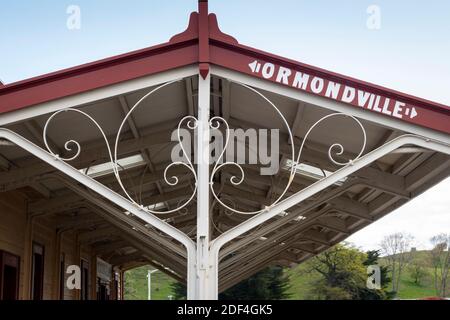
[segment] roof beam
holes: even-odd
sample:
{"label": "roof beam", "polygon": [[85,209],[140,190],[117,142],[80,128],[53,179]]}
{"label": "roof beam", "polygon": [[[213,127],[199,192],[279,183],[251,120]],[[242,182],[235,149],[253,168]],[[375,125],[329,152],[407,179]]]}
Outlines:
{"label": "roof beam", "polygon": [[[128,226],[128,228],[122,227],[128,230],[133,230],[129,228],[131,227],[139,231],[147,237],[144,238],[154,245],[162,244],[166,248],[175,252],[182,257],[186,257],[186,250],[178,244],[176,244],[150,230],[134,219],[124,214],[122,210],[118,209],[104,200],[98,199],[89,192],[74,183],[63,177],[57,176],[55,174],[54,178],[65,184],[70,189],[81,196],[88,201],[86,205],[90,209],[99,214],[111,223]],[[100,212],[98,208],[102,209]],[[89,205],[91,203],[94,205]]]}
{"label": "roof beam", "polygon": [[130,246],[132,246],[130,244],[125,241],[121,239],[117,239],[119,240],[112,241],[104,244],[99,245],[95,245],[94,244],[93,249],[96,253],[100,255],[104,255],[106,253]]}
{"label": "roof beam", "polygon": [[[373,216],[379,215],[380,212],[385,212],[389,207],[392,211],[394,206],[398,207],[406,202],[408,200],[402,200],[398,197],[385,194],[369,204],[370,215]],[[289,228],[281,231],[281,234],[284,234],[284,238],[280,238],[279,242],[280,241],[286,241],[282,239],[290,239],[291,237],[288,232]],[[335,244],[336,239],[340,239],[347,236],[349,234],[341,232],[334,236],[332,240]],[[350,225],[349,228],[354,228],[362,224],[366,225],[371,222],[368,220],[361,220],[356,224]],[[251,258],[244,258],[243,254],[238,254],[232,258],[234,258],[239,261],[244,262]],[[260,254],[261,250],[258,248],[253,248],[252,250],[246,249],[252,252],[252,257]],[[421,177],[416,176],[414,182],[422,180],[423,173],[420,169]],[[273,241],[273,237],[261,243],[266,243],[270,245]],[[438,160],[434,159],[430,159],[429,165],[437,165],[433,162]],[[259,247],[262,249],[268,245],[263,245],[259,244]],[[289,227],[294,231],[295,227]],[[319,239],[314,239],[312,240],[316,241]],[[326,245],[326,242],[321,244]],[[227,261],[223,263],[226,264]],[[442,166],[445,167],[445,164]]]}
{"label": "roof beam", "polygon": [[[170,138],[171,130],[177,125],[178,121],[168,121],[156,130],[149,130],[146,135],[138,139],[133,138],[120,142],[119,156],[132,154],[137,152],[143,148],[164,144],[171,144]],[[55,169],[39,161],[31,164],[25,167],[14,169],[7,172],[0,172],[0,180],[2,184],[8,184],[23,180],[29,181],[41,175],[55,172]],[[90,143],[84,147],[78,158],[69,164],[78,169],[82,169],[95,163],[110,162],[108,151],[105,146],[105,140],[98,140],[98,141]],[[108,138],[109,142],[114,141],[116,136]],[[71,154],[67,152],[60,156],[65,157]]]}
{"label": "roof beam", "polygon": [[106,227],[105,227],[98,229],[96,229],[80,233],[79,232],[78,238],[79,242],[83,244],[91,244],[98,241],[103,239],[107,239],[112,236],[116,237],[117,235],[117,230],[113,228],[110,226]]}
{"label": "roof beam", "polygon": [[144,260],[143,253],[139,251],[129,254],[125,255],[117,255],[108,260],[112,265],[119,266],[125,263],[135,261],[140,261]]}
{"label": "roof beam", "polygon": [[[144,160],[147,164],[148,168],[151,173],[155,172],[155,168],[152,162],[150,153],[147,148],[141,148],[140,152]],[[130,114],[127,119],[127,122],[135,139],[136,140],[140,139],[141,135],[137,126],[133,118],[133,114]],[[123,110],[124,116],[128,115],[131,110],[125,97],[123,95],[119,97],[120,104]],[[164,194],[163,188],[159,182],[154,182],[160,194]],[[166,208],[170,208],[168,204],[169,203],[165,203]]]}

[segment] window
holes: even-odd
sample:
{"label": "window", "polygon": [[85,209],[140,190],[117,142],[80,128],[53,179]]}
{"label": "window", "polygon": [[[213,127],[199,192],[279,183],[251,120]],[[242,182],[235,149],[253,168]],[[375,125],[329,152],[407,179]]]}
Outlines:
{"label": "window", "polygon": [[11,254],[0,250],[0,300],[18,300],[19,284],[20,257]]}
{"label": "window", "polygon": [[114,276],[114,300],[119,300],[119,277],[118,273],[115,273]]}
{"label": "window", "polygon": [[32,273],[31,282],[32,286],[31,291],[33,300],[43,300],[44,272],[44,246],[33,242],[32,255]]}
{"label": "window", "polygon": [[83,300],[88,300],[89,298],[89,266],[87,261],[83,260],[81,262],[81,292],[80,299]]}
{"label": "window", "polygon": [[109,299],[109,286],[108,282],[105,281],[100,278],[97,278],[97,288],[98,286],[97,293],[97,300],[102,301],[108,301]]}

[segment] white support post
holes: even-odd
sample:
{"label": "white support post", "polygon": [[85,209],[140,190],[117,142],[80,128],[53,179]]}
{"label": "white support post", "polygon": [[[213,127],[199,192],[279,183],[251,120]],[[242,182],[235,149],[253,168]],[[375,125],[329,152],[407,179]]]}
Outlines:
{"label": "white support post", "polygon": [[148,279],[148,300],[152,300],[151,295],[151,278],[152,274],[158,271],[159,270],[150,270],[149,268],[147,277]]}
{"label": "white support post", "polygon": [[14,132],[4,128],[0,128],[0,139],[5,139],[12,142],[99,195],[107,199],[124,210],[170,236],[182,244],[187,250],[187,268],[188,300],[213,300],[218,298],[218,271],[219,251],[226,244],[274,217],[280,213],[313,196],[319,192],[386,155],[405,146],[423,148],[450,155],[450,143],[415,135],[407,135],[396,138],[375,150],[353,161],[348,165],[274,205],[224,233],[213,241],[210,241],[210,115],[210,75],[204,79],[199,75],[199,112],[197,126],[197,178],[197,244],[184,233],[127,199],[66,163],[61,158],[46,151]]}
{"label": "white support post", "polygon": [[209,247],[210,241],[210,195],[209,183],[210,181],[210,126],[210,74],[204,79],[199,74],[198,116],[197,131],[197,160],[198,170],[197,207],[197,252],[196,273],[197,279],[196,284],[196,300],[203,300],[216,299],[216,297],[211,295],[210,261],[209,257],[210,253]]}

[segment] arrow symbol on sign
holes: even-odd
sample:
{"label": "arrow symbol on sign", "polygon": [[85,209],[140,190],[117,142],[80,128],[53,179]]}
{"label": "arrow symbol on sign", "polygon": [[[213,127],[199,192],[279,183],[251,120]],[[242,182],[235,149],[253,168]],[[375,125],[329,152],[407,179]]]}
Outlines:
{"label": "arrow symbol on sign", "polygon": [[413,106],[411,113],[410,118],[413,119],[418,116],[418,114],[415,108]]}
{"label": "arrow symbol on sign", "polygon": [[257,72],[258,70],[259,72],[260,65],[256,59],[255,61],[249,64],[249,66],[253,73]]}

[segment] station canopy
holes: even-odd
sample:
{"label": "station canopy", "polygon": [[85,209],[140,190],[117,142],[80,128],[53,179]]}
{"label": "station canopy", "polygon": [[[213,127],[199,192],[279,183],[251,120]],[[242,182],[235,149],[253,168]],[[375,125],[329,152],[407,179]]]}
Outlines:
{"label": "station canopy", "polygon": [[[163,173],[171,161],[172,149],[179,143],[173,138],[181,120],[188,116],[198,117],[199,79],[210,76],[210,116],[223,118],[231,129],[279,129],[280,152],[276,160],[279,170],[272,175],[260,175],[262,165],[242,164],[245,176],[239,184],[232,183],[231,177],[242,177],[238,166],[225,166],[213,176],[214,189],[224,206],[211,196],[210,213],[210,235],[212,240],[255,216],[249,213],[270,208],[290,181],[291,169],[295,169],[294,177],[283,199],[312,186],[345,165],[405,135],[418,137],[442,147],[436,148],[406,144],[379,158],[227,243],[220,249],[219,292],[224,290],[270,265],[294,266],[320,253],[393,211],[449,176],[450,108],[446,106],[298,62],[245,46],[220,30],[215,14],[201,15],[195,11],[190,17],[188,29],[163,44],[11,84],[0,84],[0,126],[16,133],[44,149],[46,144],[59,159],[71,159],[77,152],[76,140],[81,147],[79,156],[67,163],[111,189],[124,194],[109,163],[111,159],[98,123],[113,150],[119,127],[127,114],[139,102],[123,125],[118,146],[118,166],[123,185],[134,200],[153,211],[171,211],[189,200],[196,185],[192,171],[182,166],[171,166],[168,177],[178,176],[179,182],[168,184]],[[119,262],[124,269],[151,264],[181,281],[187,279],[186,256],[180,243],[76,181],[4,138],[0,143],[0,187],[2,192],[17,190],[27,197],[29,214],[81,232],[98,232],[94,247],[116,244],[104,259]],[[183,209],[154,215],[195,240],[197,221],[197,205],[195,196]],[[249,138],[240,142],[250,154],[255,146]],[[86,113],[61,112],[48,121],[51,115],[69,107]],[[304,147],[299,162],[296,158],[304,142]],[[292,159],[292,140],[296,156]]]}

